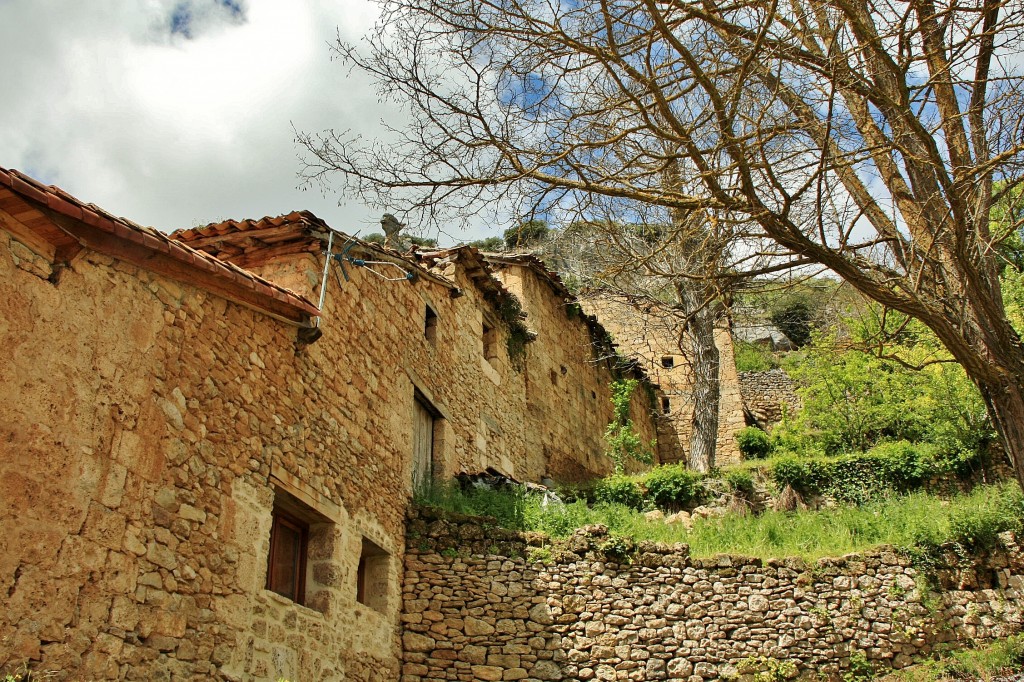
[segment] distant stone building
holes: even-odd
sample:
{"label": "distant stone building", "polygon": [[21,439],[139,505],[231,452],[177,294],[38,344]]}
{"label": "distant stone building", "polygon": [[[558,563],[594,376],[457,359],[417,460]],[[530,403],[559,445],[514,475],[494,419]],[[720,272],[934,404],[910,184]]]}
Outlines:
{"label": "distant stone building", "polygon": [[742,372],[739,376],[747,422],[768,431],[780,422],[785,415],[792,417],[803,406],[796,390],[797,386],[784,370],[776,368],[771,370]]}
{"label": "distant stone building", "polygon": [[[489,262],[472,247],[405,256],[337,234],[311,213],[212,225],[168,235],[127,221],[13,171],[0,169],[0,438],[0,593],[7,595],[0,616],[0,665],[60,671],[65,679],[399,680],[401,577],[406,511],[416,485],[462,472],[495,470],[518,480],[581,479],[611,472],[601,435],[612,417],[609,384],[616,376],[605,332],[594,319],[570,312],[553,276],[526,264]],[[654,438],[659,395],[645,390],[634,395],[633,417],[644,439]],[[527,317],[518,316],[511,291],[519,296]]]}
{"label": "distant stone building", "polygon": [[[681,321],[678,313],[650,301],[640,309],[619,297],[595,292],[585,296],[584,305],[589,312],[593,312],[609,332],[622,353],[639,359],[643,368],[660,388],[659,455],[662,461],[686,461],[692,432],[693,402],[692,396],[693,376],[687,356],[680,348]],[[720,396],[716,457],[716,465],[724,465],[741,461],[735,434],[745,426],[743,406],[728,319],[723,314],[715,334],[715,342],[720,354],[719,378]]]}

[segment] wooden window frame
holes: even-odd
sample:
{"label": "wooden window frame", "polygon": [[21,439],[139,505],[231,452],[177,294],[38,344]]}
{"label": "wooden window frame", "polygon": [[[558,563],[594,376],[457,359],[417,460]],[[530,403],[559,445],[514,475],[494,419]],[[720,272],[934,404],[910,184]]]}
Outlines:
{"label": "wooden window frame", "polygon": [[[275,506],[272,512],[272,521],[266,585],[267,589],[298,604],[303,605],[305,601],[306,563],[307,564],[309,524]],[[278,540],[280,531],[282,526],[298,533],[300,537],[298,556],[292,560],[295,575],[292,585],[294,598],[275,589],[275,557],[280,549]]]}

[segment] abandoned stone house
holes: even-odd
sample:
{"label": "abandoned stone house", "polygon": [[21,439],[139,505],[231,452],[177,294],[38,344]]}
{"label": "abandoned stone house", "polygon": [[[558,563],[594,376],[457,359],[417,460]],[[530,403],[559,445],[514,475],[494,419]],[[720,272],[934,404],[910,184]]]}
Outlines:
{"label": "abandoned stone house", "polygon": [[[658,408],[662,416],[658,421],[659,454],[663,462],[685,461],[693,431],[693,372],[680,344],[680,331],[684,325],[678,313],[670,307],[650,301],[639,307],[619,296],[601,292],[594,292],[584,297],[584,308],[598,317],[604,327],[616,340],[622,352],[638,359],[643,369],[659,386]],[[751,385],[747,394],[741,393],[741,384],[736,367],[729,319],[723,312],[715,331],[715,344],[719,351],[719,405],[716,462],[719,466],[738,463],[741,458],[735,435],[746,425],[744,402],[749,399],[769,403],[772,396],[765,397]]]}
{"label": "abandoned stone house", "polygon": [[[67,679],[398,680],[401,571],[407,505],[417,482],[492,469],[522,481],[579,479],[611,471],[601,435],[612,416],[609,385],[618,376],[607,334],[595,318],[579,313],[556,276],[530,260],[490,260],[471,247],[404,255],[345,237],[309,213],[212,225],[167,235],[129,222],[14,171],[0,169],[0,342],[4,370],[0,376],[0,509],[4,518],[0,542],[0,666],[56,670]],[[631,413],[644,440],[655,438],[659,393],[637,390]]]}

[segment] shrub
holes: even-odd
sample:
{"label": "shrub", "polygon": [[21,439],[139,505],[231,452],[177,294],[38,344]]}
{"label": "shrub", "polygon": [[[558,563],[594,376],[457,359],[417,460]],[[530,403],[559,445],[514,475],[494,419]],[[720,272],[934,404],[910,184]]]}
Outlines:
{"label": "shrub", "polygon": [[771,479],[781,488],[788,486],[802,492],[807,492],[808,478],[805,462],[794,456],[786,456],[773,461],[770,471]]}
{"label": "shrub", "polygon": [[902,491],[908,491],[919,487],[929,472],[926,455],[932,449],[927,445],[915,445],[905,441],[901,441],[893,443],[886,443],[875,447],[867,455],[877,462],[877,471],[882,483],[886,483],[895,490]]}
{"label": "shrub", "polygon": [[457,481],[445,482],[432,482],[416,492],[415,499],[416,503],[440,508],[462,514],[494,517],[502,527],[518,529],[525,528],[524,511],[526,504],[526,492],[524,488],[514,485],[497,488],[468,486],[463,489]]}
{"label": "shrub", "polygon": [[702,499],[705,493],[703,482],[703,477],[700,473],[687,469],[681,463],[656,467],[645,476],[644,481],[648,496],[654,504],[659,507],[671,509],[679,509]]}
{"label": "shrub", "polygon": [[778,299],[772,306],[770,313],[770,318],[773,324],[781,331],[798,347],[805,345],[810,341],[812,332],[819,324],[819,319],[822,306],[822,301],[809,292],[799,291],[792,291]]}
{"label": "shrub", "polygon": [[546,221],[540,220],[529,220],[507,229],[503,234],[506,247],[510,249],[530,247],[538,244],[546,239],[550,233],[550,229]]}
{"label": "shrub", "polygon": [[597,482],[593,490],[595,500],[600,503],[611,504],[620,504],[638,510],[644,507],[644,498],[643,491],[637,481],[632,477],[620,474],[614,474]]}
{"label": "shrub", "polygon": [[607,427],[605,433],[607,453],[613,460],[616,474],[620,474],[624,471],[626,459],[648,464],[653,460],[652,451],[657,443],[651,442],[649,448],[636,431],[630,415],[632,397],[639,385],[639,381],[635,379],[626,379],[619,381],[613,381],[610,386],[614,417]]}
{"label": "shrub", "polygon": [[745,341],[737,340],[734,346],[734,361],[738,372],[748,372],[767,371],[779,367],[779,363],[771,352],[762,346]]}
{"label": "shrub", "polygon": [[978,550],[991,549],[996,543],[998,534],[1007,531],[1021,531],[1024,527],[1024,495],[1017,486],[1007,485],[1002,488],[997,495],[990,497],[985,503],[959,509],[950,516],[950,537],[965,550],[972,553]]}
{"label": "shrub", "polygon": [[[982,398],[960,365],[953,363],[932,332],[900,316],[868,306],[858,318],[845,318],[846,332],[817,337],[799,356],[791,354],[785,369],[798,382],[803,408],[790,425],[773,430],[773,437],[786,439],[785,447],[802,451],[815,446],[830,454],[865,451],[885,441],[934,442],[951,473],[963,473],[971,468],[976,456],[994,438]],[[893,340],[880,352],[877,347],[880,337]]]}
{"label": "shrub", "polygon": [[826,494],[839,501],[859,504],[891,492],[908,492],[920,487],[930,470],[925,453],[929,451],[929,446],[918,446],[904,441],[880,445],[867,453],[834,457],[783,457],[773,461],[770,472],[772,479],[781,487],[788,485],[803,494]]}
{"label": "shrub", "polygon": [[752,496],[754,492],[754,479],[750,472],[742,470],[733,470],[725,473],[725,479],[731,490],[740,495],[748,498]]}
{"label": "shrub", "polygon": [[764,431],[756,427],[750,426],[739,431],[736,436],[736,439],[740,452],[745,459],[761,459],[766,457],[772,450],[772,441],[768,434]]}

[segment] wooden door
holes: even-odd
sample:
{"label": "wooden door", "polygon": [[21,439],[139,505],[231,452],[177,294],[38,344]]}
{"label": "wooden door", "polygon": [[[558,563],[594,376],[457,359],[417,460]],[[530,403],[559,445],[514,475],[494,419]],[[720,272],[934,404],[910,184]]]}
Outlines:
{"label": "wooden door", "polygon": [[414,403],[413,454],[413,489],[418,490],[431,480],[433,472],[433,444],[434,418],[431,411],[417,398]]}

